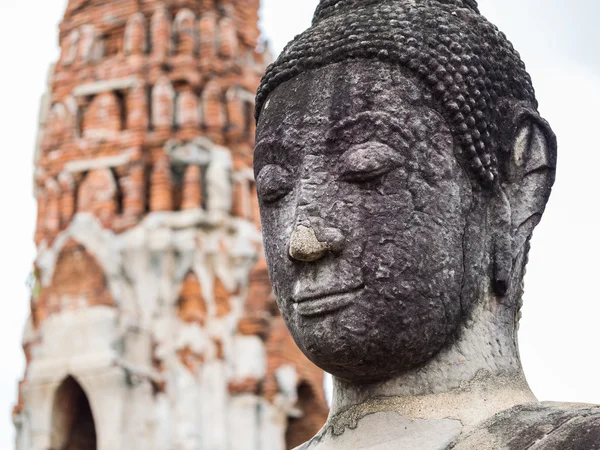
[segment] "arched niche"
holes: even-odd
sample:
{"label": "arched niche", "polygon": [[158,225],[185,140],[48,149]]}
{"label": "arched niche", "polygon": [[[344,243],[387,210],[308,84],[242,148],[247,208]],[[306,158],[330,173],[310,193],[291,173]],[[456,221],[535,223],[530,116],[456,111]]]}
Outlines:
{"label": "arched niche", "polygon": [[196,17],[192,11],[188,9],[183,9],[175,16],[174,27],[175,52],[178,54],[183,54],[192,55],[198,52],[198,42],[196,24]]}
{"label": "arched niche", "polygon": [[65,38],[61,41],[61,60],[62,64],[66,66],[71,64],[75,60],[77,53],[79,42],[81,35],[79,30],[75,29]]}
{"label": "arched niche", "polygon": [[202,171],[199,165],[191,164],[186,167],[183,180],[181,204],[181,209],[184,210],[195,209],[203,207],[203,176]]}
{"label": "arched niche", "polygon": [[125,30],[124,43],[124,50],[126,55],[140,55],[146,53],[148,48],[147,26],[145,16],[141,13],[136,13],[128,19]]}
{"label": "arched niche", "polygon": [[91,213],[99,219],[103,226],[109,227],[115,216],[121,212],[122,195],[116,178],[111,170],[106,168],[102,168],[93,170],[86,174],[78,190],[77,197],[77,211]]}
{"label": "arched niche", "polygon": [[171,128],[173,124],[175,92],[171,83],[168,78],[162,77],[157,81],[152,90],[151,97],[151,104],[152,116],[151,120],[153,128]]}
{"label": "arched niche", "polygon": [[97,450],[97,443],[96,427],[90,403],[86,394],[82,387],[72,376],[67,376],[56,391],[52,407],[51,428],[51,450]]}
{"label": "arched niche", "polygon": [[196,128],[200,125],[200,115],[198,98],[189,86],[185,86],[177,95],[175,116],[177,126],[181,128],[191,127]]}
{"label": "arched niche", "polygon": [[233,20],[229,17],[225,17],[220,20],[218,25],[219,33],[219,51],[220,55],[226,58],[231,58],[237,56],[238,45],[237,34]]}
{"label": "arched niche", "polygon": [[216,47],[217,25],[217,16],[212,12],[207,12],[203,14],[198,23],[200,55],[201,61],[208,62],[216,56],[217,51]]}
{"label": "arched niche", "polygon": [[202,117],[204,122],[203,124],[207,131],[219,133],[223,130],[225,123],[226,116],[223,101],[223,96],[219,84],[213,80],[208,82],[204,88],[202,95]]}
{"label": "arched niche", "polygon": [[96,31],[94,25],[88,24],[81,27],[81,33],[79,41],[79,58],[85,63],[95,62],[101,59],[103,51],[102,44]]}
{"label": "arched niche", "polygon": [[151,35],[152,51],[155,56],[160,59],[164,59],[170,53],[172,44],[171,25],[170,15],[165,7],[161,3],[152,17],[151,24],[151,29],[150,33]]}
{"label": "arched niche", "polygon": [[83,113],[83,120],[81,125],[83,137],[90,138],[104,138],[109,137],[125,128],[125,120],[127,115],[125,98],[120,94],[116,92],[104,92],[94,97]]}
{"label": "arched niche", "polygon": [[288,426],[286,430],[286,440],[287,448],[295,448],[310,440],[322,426],[324,421],[322,412],[323,407],[310,383],[306,381],[303,381],[298,384],[297,391],[297,408],[301,413],[299,417],[290,417],[288,420]]}
{"label": "arched niche", "polygon": [[233,140],[237,140],[241,138],[247,137],[250,129],[249,123],[252,119],[252,109],[253,105],[239,95],[240,90],[237,88],[232,88],[227,91],[226,98],[227,127],[226,127],[228,138]]}
{"label": "arched niche", "polygon": [[70,239],[63,247],[58,256],[50,284],[42,288],[38,297],[37,319],[38,323],[53,314],[57,314],[66,309],[76,310],[82,308],[98,306],[114,306],[114,300],[109,290],[106,276],[103,269],[94,257],[77,241]]}
{"label": "arched niche", "polygon": [[150,212],[169,211],[173,210],[173,180],[170,161],[167,157],[161,157],[153,166],[150,178],[149,201]]}

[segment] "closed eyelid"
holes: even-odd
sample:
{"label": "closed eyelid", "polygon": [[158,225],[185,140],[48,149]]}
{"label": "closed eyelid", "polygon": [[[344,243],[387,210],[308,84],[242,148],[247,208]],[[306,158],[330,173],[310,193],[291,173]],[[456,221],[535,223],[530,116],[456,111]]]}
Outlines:
{"label": "closed eyelid", "polygon": [[266,176],[267,174],[275,172],[279,173],[283,172],[287,172],[287,171],[284,167],[279,164],[264,164],[260,169],[257,174],[256,179],[258,181],[262,178]]}
{"label": "closed eyelid", "polygon": [[390,171],[402,162],[403,158],[400,154],[391,147],[383,143],[375,141],[371,141],[363,144],[356,145],[351,148],[342,155],[340,163],[340,177],[343,179],[355,179],[359,180],[381,175]]}
{"label": "closed eyelid", "polygon": [[271,203],[286,195],[292,188],[291,173],[280,165],[272,164],[264,166],[260,171],[256,180],[257,191],[259,198],[262,198],[265,203]]}
{"label": "closed eyelid", "polygon": [[[363,154],[366,160],[369,156],[378,157],[378,162],[381,163],[388,161],[392,163],[401,162],[405,157],[391,146],[385,143],[378,141],[369,141],[364,143],[353,146],[341,155],[341,159],[342,163],[347,162],[353,156]],[[375,160],[375,157],[370,160]]]}

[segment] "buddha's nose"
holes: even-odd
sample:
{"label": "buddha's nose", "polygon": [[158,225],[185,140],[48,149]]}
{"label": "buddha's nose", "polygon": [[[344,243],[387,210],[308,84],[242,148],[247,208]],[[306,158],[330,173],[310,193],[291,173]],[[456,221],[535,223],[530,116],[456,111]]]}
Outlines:
{"label": "buddha's nose", "polygon": [[292,234],[290,239],[289,254],[292,259],[304,262],[314,262],[324,257],[330,249],[330,245],[326,242],[319,241],[313,228],[305,225],[298,225]]}
{"label": "buddha's nose", "polygon": [[342,250],[344,239],[342,232],[335,228],[315,228],[308,219],[299,220],[290,238],[289,255],[294,260],[305,262],[314,262],[320,260],[329,253],[338,253]]}

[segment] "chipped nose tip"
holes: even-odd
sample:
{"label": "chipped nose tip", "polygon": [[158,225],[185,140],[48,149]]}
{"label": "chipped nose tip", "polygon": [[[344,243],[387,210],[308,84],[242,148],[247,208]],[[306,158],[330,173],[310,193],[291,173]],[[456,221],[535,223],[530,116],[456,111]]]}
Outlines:
{"label": "chipped nose tip", "polygon": [[319,241],[313,229],[303,225],[299,225],[292,234],[290,241],[289,256],[293,259],[304,262],[313,262],[319,260],[326,254],[329,249],[329,243]]}

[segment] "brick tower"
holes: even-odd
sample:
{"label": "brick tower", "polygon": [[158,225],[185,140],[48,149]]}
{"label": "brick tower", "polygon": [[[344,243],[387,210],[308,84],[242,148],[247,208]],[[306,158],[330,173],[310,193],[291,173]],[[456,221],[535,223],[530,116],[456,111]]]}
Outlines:
{"label": "brick tower", "polygon": [[288,335],[271,293],[262,250],[251,163],[254,129],[253,96],[268,55],[258,42],[258,0],[70,0],[60,30],[61,57],[49,74],[48,92],[42,100],[39,137],[35,157],[35,190],[39,206],[35,239],[38,248],[29,317],[23,341],[27,367],[13,414],[19,450],[280,450],[291,448],[314,435],[328,414],[322,389],[322,374],[303,357]]}

